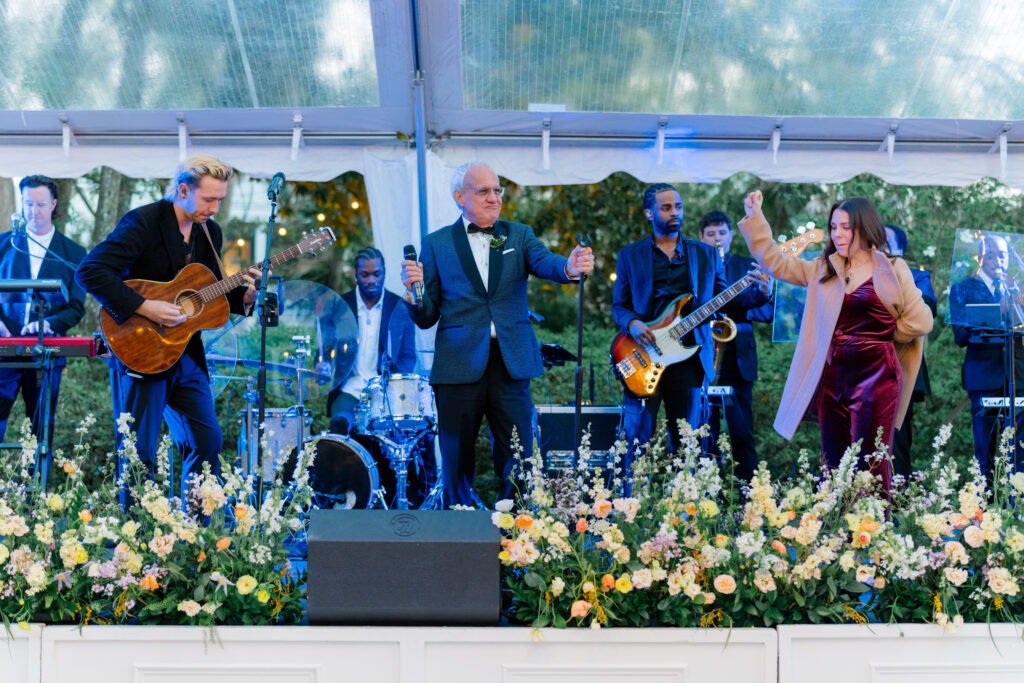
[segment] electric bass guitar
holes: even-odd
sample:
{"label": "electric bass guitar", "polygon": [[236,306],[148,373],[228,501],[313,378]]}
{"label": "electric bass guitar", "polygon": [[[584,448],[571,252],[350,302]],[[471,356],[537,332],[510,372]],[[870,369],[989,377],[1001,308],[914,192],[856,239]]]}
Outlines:
{"label": "electric bass guitar", "polygon": [[[700,345],[686,346],[684,340],[687,334],[706,321],[721,308],[756,281],[754,277],[748,274],[685,317],[681,317],[683,311],[693,298],[692,294],[681,295],[671,302],[654,321],[646,323],[655,337],[654,345],[641,346],[629,333],[619,333],[613,341],[611,348],[611,361],[616,375],[631,394],[638,398],[648,398],[656,394],[662,373],[670,365],[687,360],[700,351]],[[813,229],[781,245],[779,250],[797,256],[811,244],[818,243],[824,239],[823,230]]]}
{"label": "electric bass guitar", "polygon": [[[218,281],[211,270],[201,264],[193,263],[184,267],[172,281],[128,280],[124,284],[145,298],[170,302],[180,306],[187,319],[179,325],[166,327],[135,313],[124,323],[117,323],[105,310],[101,309],[101,329],[108,346],[115,356],[129,368],[139,373],[148,374],[163,372],[173,366],[181,356],[192,336],[203,329],[215,329],[225,324],[229,316],[229,305],[225,294],[245,284],[243,277],[247,269]],[[331,229],[325,227],[302,238],[301,242],[270,258],[270,267],[274,268],[303,253],[313,254],[333,243],[335,238]]]}

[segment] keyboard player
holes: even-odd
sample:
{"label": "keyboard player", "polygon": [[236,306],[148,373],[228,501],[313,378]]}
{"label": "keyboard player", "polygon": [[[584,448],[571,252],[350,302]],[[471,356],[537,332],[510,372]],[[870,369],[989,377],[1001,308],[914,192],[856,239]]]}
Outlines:
{"label": "keyboard player", "polygon": [[[58,214],[58,190],[55,181],[45,176],[33,175],[22,179],[19,185],[22,213],[12,215],[12,231],[0,234],[0,279],[58,279],[64,282],[68,295],[66,302],[60,294],[46,292],[43,296],[51,302],[42,322],[45,336],[62,336],[80,321],[84,312],[85,293],[75,282],[71,265],[77,265],[85,255],[85,249],[55,228],[53,221]],[[33,368],[23,369],[5,368],[0,359],[0,441],[4,440],[9,415],[20,390],[24,402],[26,415],[33,421],[33,433],[38,437],[43,433],[37,416],[41,416],[41,373]],[[30,298],[24,293],[0,293],[0,337],[37,335],[39,322],[34,318]],[[51,445],[60,378],[67,359],[58,356],[51,378],[49,430]]]}

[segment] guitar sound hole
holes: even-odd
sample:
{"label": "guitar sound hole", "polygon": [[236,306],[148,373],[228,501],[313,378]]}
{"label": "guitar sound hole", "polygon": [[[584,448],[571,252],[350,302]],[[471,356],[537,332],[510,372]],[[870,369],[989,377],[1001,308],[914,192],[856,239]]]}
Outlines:
{"label": "guitar sound hole", "polygon": [[202,303],[199,297],[194,290],[184,290],[178,294],[175,303],[181,307],[182,311],[187,318],[192,318],[201,313],[203,309]]}

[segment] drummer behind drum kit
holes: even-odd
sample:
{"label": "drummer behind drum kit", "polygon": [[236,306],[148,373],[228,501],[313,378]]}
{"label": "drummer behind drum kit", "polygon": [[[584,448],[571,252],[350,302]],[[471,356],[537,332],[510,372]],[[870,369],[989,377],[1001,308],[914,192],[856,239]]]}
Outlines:
{"label": "drummer behind drum kit", "polygon": [[[275,343],[268,341],[268,357],[276,350],[275,362],[268,362],[268,393],[296,400],[292,407],[265,409],[265,445],[262,464],[258,462],[258,396],[251,376],[245,378],[247,407],[240,412],[238,450],[244,471],[270,480],[279,467],[285,480],[292,480],[298,450],[311,443],[316,451],[309,479],[319,508],[358,509],[378,507],[388,509],[439,509],[443,506],[440,456],[434,446],[436,424],[433,392],[426,378],[416,374],[385,374],[369,379],[355,412],[352,436],[324,432],[316,436],[310,435],[314,416],[304,403],[327,393],[347,378],[353,366],[358,342],[355,319],[348,307],[333,291],[311,282],[291,281],[284,283],[283,307]],[[237,323],[238,327],[239,356],[245,358],[248,318]],[[291,335],[286,343],[280,335],[314,327],[318,338],[314,347],[309,335]],[[213,354],[208,348],[208,360],[224,362],[223,345]],[[307,356],[314,356],[314,369],[305,368]],[[315,324],[309,325],[309,309],[311,303]],[[239,360],[241,367],[254,366],[251,361]]]}

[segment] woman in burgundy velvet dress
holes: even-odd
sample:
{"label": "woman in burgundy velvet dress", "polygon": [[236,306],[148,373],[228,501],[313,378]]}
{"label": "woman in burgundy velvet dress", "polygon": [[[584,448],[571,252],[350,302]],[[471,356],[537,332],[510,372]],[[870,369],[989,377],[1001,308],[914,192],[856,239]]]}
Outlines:
{"label": "woman in burgundy velvet dress", "polygon": [[834,469],[851,443],[862,440],[860,465],[879,476],[886,491],[891,487],[891,465],[887,458],[869,462],[865,457],[873,452],[879,428],[886,451],[891,447],[894,430],[902,423],[921,361],[923,336],[932,329],[932,316],[904,260],[888,255],[884,227],[875,206],[867,199],[856,197],[835,203],[829,213],[829,239],[822,256],[806,261],[780,251],[761,210],[762,197],[759,191],[749,194],[745,202],[746,218],[738,224],[754,256],[772,276],[809,289],[798,340],[774,428],[789,440],[805,415],[816,416],[820,426],[822,463]]}

